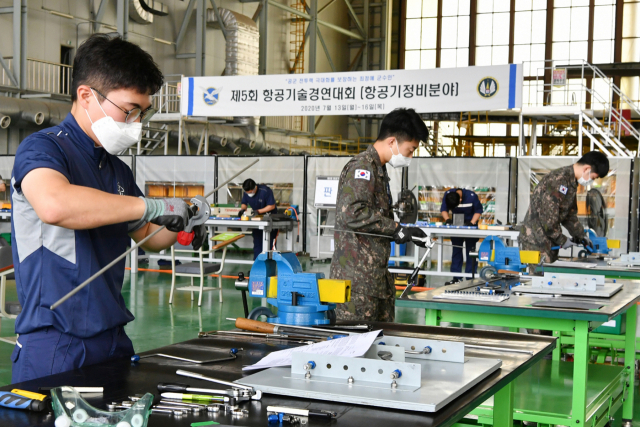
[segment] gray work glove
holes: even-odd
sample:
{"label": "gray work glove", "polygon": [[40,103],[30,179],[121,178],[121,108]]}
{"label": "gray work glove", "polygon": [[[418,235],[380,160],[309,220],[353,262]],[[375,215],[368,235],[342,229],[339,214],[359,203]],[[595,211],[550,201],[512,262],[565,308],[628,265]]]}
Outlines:
{"label": "gray work glove", "polygon": [[575,242],[570,238],[567,238],[565,242],[561,247],[563,249],[567,249],[573,246],[577,246]]}
{"label": "gray work glove", "polygon": [[150,222],[159,225],[164,225],[169,230],[173,232],[179,232],[184,230],[190,218],[193,214],[184,200],[177,198],[156,199],[146,198],[142,198],[145,202],[146,206],[145,212],[141,221]]}

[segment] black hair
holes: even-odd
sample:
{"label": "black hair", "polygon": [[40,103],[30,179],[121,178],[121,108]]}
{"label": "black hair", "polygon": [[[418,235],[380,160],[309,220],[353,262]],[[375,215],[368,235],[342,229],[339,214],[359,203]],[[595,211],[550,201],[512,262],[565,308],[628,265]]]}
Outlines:
{"label": "black hair", "polygon": [[423,121],[414,109],[397,108],[385,116],[381,123],[377,140],[379,141],[384,140],[390,137],[395,137],[399,143],[407,141],[427,142],[429,134],[429,130]]}
{"label": "black hair", "polygon": [[597,151],[592,151],[585,154],[577,163],[581,165],[587,165],[591,166],[592,173],[596,173],[600,179],[601,178],[606,177],[609,172],[610,165],[607,156],[601,152]]}
{"label": "black hair", "polygon": [[242,185],[244,192],[251,191],[256,187],[256,182],[252,179],[246,179],[243,183]]}
{"label": "black hair", "polygon": [[447,193],[445,197],[445,202],[448,209],[451,210],[457,208],[460,203],[460,195],[456,192],[458,191],[453,191],[448,193]]}
{"label": "black hair", "polygon": [[92,34],[78,49],[73,63],[72,84],[72,101],[77,101],[77,90],[80,85],[86,85],[94,88],[105,96],[111,91],[121,89],[135,89],[138,93],[152,95],[158,91],[162,85],[164,79],[162,73],[150,54],[135,44],[127,41],[118,36],[113,36],[105,34]]}

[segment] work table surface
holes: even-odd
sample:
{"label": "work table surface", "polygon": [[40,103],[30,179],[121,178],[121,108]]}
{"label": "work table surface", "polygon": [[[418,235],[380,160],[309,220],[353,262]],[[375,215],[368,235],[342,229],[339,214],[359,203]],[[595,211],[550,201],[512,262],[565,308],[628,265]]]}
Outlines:
{"label": "work table surface", "polygon": [[[502,368],[438,412],[424,413],[396,410],[264,394],[262,400],[242,403],[240,407],[249,410],[249,415],[243,418],[234,418],[221,412],[217,415],[188,415],[178,418],[163,414],[151,414],[148,426],[190,426],[192,422],[215,421],[223,425],[268,425],[266,408],[270,405],[332,410],[338,413],[337,420],[329,422],[310,419],[309,425],[325,425],[336,422],[343,426],[387,427],[393,424],[431,426],[450,426],[540,360],[555,348],[555,338],[542,336],[493,331],[398,324],[374,323],[374,329],[384,329],[385,334],[444,340],[461,341],[465,343],[530,351],[534,354],[466,349],[465,355],[502,360]],[[236,360],[200,366],[189,363],[157,357],[144,359],[134,364],[127,360],[112,361],[1,388],[4,392],[15,388],[36,391],[38,387],[67,385],[76,386],[104,386],[104,394],[86,395],[86,400],[95,407],[105,410],[107,402],[128,400],[128,396],[150,392],[156,394],[158,382],[189,384],[193,387],[217,389],[228,388],[219,384],[175,375],[176,369],[184,369],[227,381],[235,381],[256,371],[243,372],[242,367],[256,362],[270,352],[300,345],[278,340],[231,336],[219,336],[191,340],[143,353],[162,353],[200,360],[224,357],[232,347],[243,348]],[[54,416],[0,407],[0,425],[4,427],[54,426]]]}

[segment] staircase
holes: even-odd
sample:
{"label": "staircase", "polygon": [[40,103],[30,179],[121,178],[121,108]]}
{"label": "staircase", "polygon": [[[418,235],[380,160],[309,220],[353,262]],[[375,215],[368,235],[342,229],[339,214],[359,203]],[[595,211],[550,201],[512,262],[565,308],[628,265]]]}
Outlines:
{"label": "staircase", "polygon": [[[609,156],[634,157],[640,153],[640,132],[624,115],[623,110],[630,110],[632,115],[640,116],[640,107],[626,96],[614,82],[595,66],[585,61],[577,65],[545,65],[544,73],[553,73],[554,70],[565,69],[567,76],[571,75],[564,84],[554,86],[553,82],[547,83],[536,81],[537,95],[542,91],[544,95],[531,97],[537,102],[523,107],[522,114],[535,123],[568,120],[572,123],[578,121],[576,131],[579,143],[579,154],[582,154],[583,136],[590,142],[591,150],[598,149]],[[622,142],[624,137],[628,143],[630,139],[634,142],[629,148]],[[524,138],[521,138],[521,153],[524,153]],[[535,144],[536,137],[532,135],[532,143]],[[590,87],[586,85],[587,79],[591,81]],[[539,68],[537,75],[544,75]],[[544,103],[540,102],[544,98]]]}

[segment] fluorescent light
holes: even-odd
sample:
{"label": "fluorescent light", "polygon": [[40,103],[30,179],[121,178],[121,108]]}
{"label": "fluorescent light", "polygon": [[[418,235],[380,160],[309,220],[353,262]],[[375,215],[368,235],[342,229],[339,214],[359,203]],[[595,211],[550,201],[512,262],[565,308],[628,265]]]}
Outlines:
{"label": "fluorescent light", "polygon": [[74,19],[76,18],[72,15],[67,14],[60,12],[52,10],[49,10],[50,14],[65,18],[70,19]]}
{"label": "fluorescent light", "polygon": [[160,43],[168,45],[172,45],[174,43],[163,39],[157,38],[154,37],[153,40]]}

